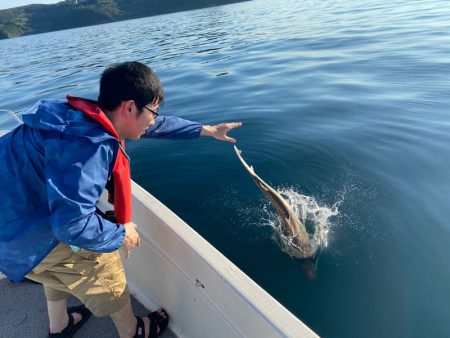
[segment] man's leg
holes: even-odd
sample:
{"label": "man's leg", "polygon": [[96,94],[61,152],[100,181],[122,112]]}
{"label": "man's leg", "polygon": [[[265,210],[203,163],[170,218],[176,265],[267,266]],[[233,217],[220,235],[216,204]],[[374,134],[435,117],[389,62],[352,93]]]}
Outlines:
{"label": "man's leg", "polygon": [[[47,304],[49,320],[49,333],[58,333],[62,331],[67,327],[69,320],[67,309],[67,299],[57,301],[51,301],[47,300]],[[77,324],[82,318],[80,314],[76,313],[71,313],[74,318],[74,324]]]}
{"label": "man's leg", "polygon": [[[47,301],[47,306],[49,321],[49,333],[58,333],[65,329],[68,325],[69,319],[67,311],[67,299],[70,295],[68,293],[50,288],[44,285],[44,290]],[[82,319],[81,315],[77,313],[73,313],[72,315],[74,318],[74,324],[78,323]]]}
{"label": "man's leg", "polygon": [[[120,310],[110,315],[119,333],[120,338],[133,338],[136,334],[137,325],[137,321],[132,309],[130,300]],[[145,328],[145,337],[149,336],[150,329],[150,325],[151,321],[148,317],[143,317]],[[165,313],[160,310],[158,310],[161,316],[165,317]],[[157,325],[157,323],[153,323],[153,325]],[[158,333],[160,331],[158,326]]]}
{"label": "man's leg", "polygon": [[131,338],[135,336],[137,327],[137,320],[133,313],[130,300],[118,311],[110,315],[118,331],[120,338]]}

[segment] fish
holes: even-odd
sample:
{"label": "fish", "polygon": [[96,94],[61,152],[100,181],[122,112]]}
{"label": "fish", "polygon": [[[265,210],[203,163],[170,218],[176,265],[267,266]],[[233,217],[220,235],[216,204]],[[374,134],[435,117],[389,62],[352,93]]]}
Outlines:
{"label": "fish", "polygon": [[316,249],[311,242],[307,231],[304,225],[299,218],[290,205],[279,193],[256,174],[252,166],[248,165],[241,155],[242,151],[240,150],[234,144],[234,149],[239,159],[244,167],[248,172],[256,184],[273,205],[280,220],[292,239],[292,244],[289,248],[288,254],[300,259],[306,259],[314,257]]}

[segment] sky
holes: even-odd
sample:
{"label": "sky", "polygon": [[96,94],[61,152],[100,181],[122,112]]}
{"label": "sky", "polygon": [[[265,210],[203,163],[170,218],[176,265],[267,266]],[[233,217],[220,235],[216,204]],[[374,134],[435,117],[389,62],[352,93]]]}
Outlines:
{"label": "sky", "polygon": [[32,4],[51,4],[56,3],[61,1],[63,0],[0,0],[0,10],[10,8],[22,6]]}

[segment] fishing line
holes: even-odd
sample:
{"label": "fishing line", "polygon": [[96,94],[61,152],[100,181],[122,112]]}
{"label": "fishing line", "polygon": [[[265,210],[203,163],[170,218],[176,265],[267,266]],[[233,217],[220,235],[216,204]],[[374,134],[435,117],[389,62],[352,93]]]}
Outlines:
{"label": "fishing line", "polygon": [[10,114],[13,118],[19,125],[23,124],[23,123],[17,116],[14,112],[8,109],[0,109],[0,112],[6,112]]}

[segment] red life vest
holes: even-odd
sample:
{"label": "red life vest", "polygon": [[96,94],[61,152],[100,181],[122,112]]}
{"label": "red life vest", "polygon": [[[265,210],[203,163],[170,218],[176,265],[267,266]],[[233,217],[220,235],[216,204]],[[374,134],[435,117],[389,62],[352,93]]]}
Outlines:
{"label": "red life vest", "polygon": [[67,99],[70,105],[78,110],[80,110],[99,123],[111,134],[116,138],[119,143],[119,149],[113,169],[112,176],[113,186],[113,193],[110,192],[110,200],[114,205],[115,217],[118,223],[124,224],[131,221],[132,213],[132,206],[131,183],[129,158],[125,151],[125,145],[124,140],[120,141],[119,136],[111,121],[101,109],[95,101],[88,100],[68,95]]}

